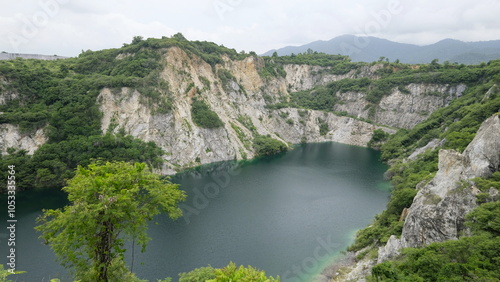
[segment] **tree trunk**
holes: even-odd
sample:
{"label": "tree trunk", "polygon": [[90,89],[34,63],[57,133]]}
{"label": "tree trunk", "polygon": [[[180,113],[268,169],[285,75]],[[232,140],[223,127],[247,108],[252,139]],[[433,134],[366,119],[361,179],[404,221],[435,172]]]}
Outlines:
{"label": "tree trunk", "polygon": [[114,241],[114,228],[113,223],[109,220],[102,222],[101,230],[97,235],[99,238],[99,242],[96,249],[96,262],[98,273],[97,281],[102,282],[109,282],[109,275],[108,271],[112,260],[112,249]]}

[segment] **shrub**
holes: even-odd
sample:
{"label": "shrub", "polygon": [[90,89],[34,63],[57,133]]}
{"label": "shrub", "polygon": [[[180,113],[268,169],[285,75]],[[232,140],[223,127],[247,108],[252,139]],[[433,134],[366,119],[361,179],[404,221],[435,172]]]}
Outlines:
{"label": "shrub", "polygon": [[259,270],[251,266],[245,267],[241,266],[237,267],[232,261],[227,266],[221,269],[215,269],[215,279],[209,280],[207,282],[228,281],[242,281],[265,282],[270,282],[279,281],[279,277],[277,278],[271,277],[267,277],[264,271]]}
{"label": "shrub", "polygon": [[222,121],[215,112],[213,112],[205,102],[200,100],[194,100],[192,104],[191,112],[194,123],[200,127],[205,128],[210,128],[208,129],[222,127],[223,123]]}
{"label": "shrub", "polygon": [[283,152],[287,151],[288,148],[286,144],[269,136],[266,136],[260,135],[256,137],[255,137],[253,141],[255,152],[257,156],[265,156],[274,155]]}
{"label": "shrub", "polygon": [[179,282],[204,282],[208,280],[216,278],[216,276],[214,272],[214,268],[210,266],[206,266],[208,267],[204,267],[198,268],[186,273],[180,273],[179,276]]}

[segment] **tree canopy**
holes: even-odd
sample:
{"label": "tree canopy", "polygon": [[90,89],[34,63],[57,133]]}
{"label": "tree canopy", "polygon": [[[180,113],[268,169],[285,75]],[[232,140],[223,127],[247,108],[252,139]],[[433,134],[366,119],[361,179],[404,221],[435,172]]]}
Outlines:
{"label": "tree canopy", "polygon": [[41,238],[52,247],[62,265],[71,269],[76,279],[83,281],[134,281],[135,276],[126,269],[123,255],[125,251],[124,246],[125,241],[135,240],[144,250],[149,239],[146,232],[148,221],[161,212],[166,212],[173,219],[180,217],[182,213],[177,204],[186,198],[184,191],[178,189],[178,185],[161,179],[158,175],[152,173],[144,163],[108,162],[104,163],[92,163],[86,168],[79,166],[74,177],[63,190],[67,192],[70,204],[63,209],[51,210],[45,210],[43,215],[38,218],[40,225],[35,228],[42,233]]}

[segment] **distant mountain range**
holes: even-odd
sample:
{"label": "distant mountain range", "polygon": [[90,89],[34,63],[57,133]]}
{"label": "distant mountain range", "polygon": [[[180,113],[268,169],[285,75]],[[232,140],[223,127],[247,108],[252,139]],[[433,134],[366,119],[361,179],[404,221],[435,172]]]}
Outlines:
{"label": "distant mountain range", "polygon": [[472,42],[467,42],[451,39],[445,39],[431,45],[421,46],[410,44],[399,43],[388,40],[375,37],[360,37],[352,35],[343,35],[327,41],[316,41],[300,46],[289,46],[275,50],[270,50],[262,55],[271,56],[275,51],[279,56],[303,53],[309,50],[330,54],[349,55],[353,61],[371,62],[378,61],[382,57],[386,58],[392,61],[398,60],[403,63],[429,63],[436,58],[442,63],[446,61],[453,63],[476,64],[496,59],[500,59],[500,40]]}

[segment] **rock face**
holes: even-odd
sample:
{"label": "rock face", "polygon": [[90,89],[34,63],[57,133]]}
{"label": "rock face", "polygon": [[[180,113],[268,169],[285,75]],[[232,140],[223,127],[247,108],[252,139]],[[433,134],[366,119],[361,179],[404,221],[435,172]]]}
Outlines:
{"label": "rock face", "polygon": [[21,150],[26,150],[28,154],[33,154],[36,149],[47,141],[47,139],[43,132],[43,129],[40,129],[33,133],[22,133],[18,126],[13,125],[9,124],[0,124],[0,154],[6,154],[8,148],[12,147]]}
{"label": "rock face", "polygon": [[465,215],[477,206],[475,196],[477,192],[470,180],[476,177],[487,177],[499,169],[500,161],[500,120],[498,115],[494,115],[482,124],[474,139],[462,153],[451,150],[440,150],[438,171],[433,179],[419,190],[408,212],[400,240],[393,236],[389,241],[386,246],[379,249],[378,263],[379,263],[398,254],[401,248],[410,247],[420,247],[435,242],[457,239],[461,236],[468,235],[469,231],[464,225]]}
{"label": "rock face", "polygon": [[[263,63],[262,58],[250,57],[240,61],[234,61],[224,56],[224,64],[213,67],[197,57],[186,53],[181,48],[171,47],[163,58],[165,66],[159,77],[168,85],[168,94],[172,102],[172,110],[164,114],[149,103],[147,98],[136,90],[127,88],[119,90],[103,89],[97,99],[103,113],[102,132],[116,132],[123,129],[126,133],[146,141],[153,141],[167,152],[165,159],[167,163],[162,172],[170,174],[183,167],[225,160],[249,158],[255,157],[250,141],[258,134],[270,136],[287,143],[335,141],[355,145],[366,146],[374,130],[380,127],[348,117],[340,117],[333,114],[316,111],[299,110],[290,108],[275,110],[266,109],[267,100],[276,101],[288,96],[288,88],[302,89],[344,77],[320,73],[321,67],[291,65],[284,68],[287,72],[286,77],[263,80],[258,72]],[[194,98],[204,100],[223,122],[224,126],[217,129],[206,129],[198,127],[193,121],[191,114],[191,104]],[[320,132],[320,126],[323,122],[326,126]],[[364,73],[369,74],[371,69],[366,69]],[[230,73],[223,78],[220,74]]]}
{"label": "rock face", "polygon": [[390,94],[382,98],[378,106],[370,110],[370,104],[365,100],[366,94],[361,92],[355,92],[337,93],[337,97],[344,102],[336,104],[334,110],[340,112],[344,112],[361,118],[370,119],[377,123],[395,127],[409,129],[428,118],[431,113],[440,108],[448,105],[452,100],[461,96],[466,89],[465,85],[460,85],[418,84],[413,83],[406,86],[404,93],[399,88],[394,88]]}

